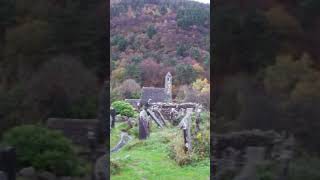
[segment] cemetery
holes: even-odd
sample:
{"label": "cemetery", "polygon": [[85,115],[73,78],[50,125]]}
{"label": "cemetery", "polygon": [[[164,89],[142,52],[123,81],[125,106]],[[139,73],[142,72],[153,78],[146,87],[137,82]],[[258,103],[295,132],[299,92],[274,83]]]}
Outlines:
{"label": "cemetery", "polygon": [[110,168],[112,179],[130,179],[130,177],[136,179],[156,179],[158,176],[165,179],[209,179],[210,175],[209,144],[210,144],[210,121],[209,112],[201,104],[189,102],[180,103],[172,102],[171,96],[172,78],[171,74],[167,73],[165,80],[165,88],[160,88],[144,87],[142,90],[141,100],[135,100],[117,101],[111,104],[110,125],[111,132],[110,139],[110,157],[111,161]]}

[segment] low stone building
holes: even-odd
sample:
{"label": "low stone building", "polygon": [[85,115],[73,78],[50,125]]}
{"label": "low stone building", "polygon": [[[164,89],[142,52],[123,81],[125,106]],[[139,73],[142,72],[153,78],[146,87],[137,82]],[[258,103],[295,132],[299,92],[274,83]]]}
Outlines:
{"label": "low stone building", "polygon": [[127,103],[128,102],[136,108],[140,105],[138,104],[144,104],[150,100],[151,103],[168,102],[172,102],[172,76],[170,72],[168,72],[165,77],[165,86],[164,88],[156,87],[143,87],[141,93],[141,98],[139,99],[126,99]]}

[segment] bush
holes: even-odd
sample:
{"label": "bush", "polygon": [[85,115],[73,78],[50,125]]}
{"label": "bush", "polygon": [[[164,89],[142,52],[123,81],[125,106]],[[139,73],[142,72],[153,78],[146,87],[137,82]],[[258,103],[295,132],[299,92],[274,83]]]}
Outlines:
{"label": "bush", "polygon": [[176,50],[176,54],[179,56],[185,56],[185,52],[189,49],[189,46],[188,45],[179,43],[177,46]]}
{"label": "bush", "polygon": [[154,26],[148,26],[147,33],[147,34],[149,38],[149,39],[153,39],[152,38],[157,32]]}
{"label": "bush", "polygon": [[3,137],[3,142],[4,144],[12,146],[16,148],[17,157],[18,165],[21,167],[32,166],[39,170],[44,170],[52,172],[58,175],[70,176],[79,175],[79,171],[81,167],[79,165],[79,160],[76,155],[72,145],[70,141],[64,137],[61,133],[43,128],[43,127],[31,125],[25,125],[23,126],[19,126],[11,129],[6,132]]}
{"label": "bush", "polygon": [[189,84],[193,82],[196,78],[196,73],[190,64],[178,64],[176,67],[176,74],[177,78],[176,76],[177,81],[181,84]]}
{"label": "bush", "polygon": [[134,108],[130,103],[123,101],[116,101],[112,103],[111,106],[115,109],[117,113],[123,116],[132,117],[136,117],[137,115],[137,114],[134,109]]}
{"label": "bush", "polygon": [[198,47],[192,47],[191,49],[190,47],[191,55],[194,59],[195,59],[199,61],[201,56],[200,51]]}
{"label": "bush", "polygon": [[200,125],[200,131],[196,132],[195,131],[196,125],[195,121],[196,115],[194,112],[192,116],[192,125],[191,130],[192,138],[193,150],[192,148],[193,154],[192,161],[195,162],[202,160],[210,156],[210,116],[209,112],[205,111],[200,113],[200,122],[199,127]]}
{"label": "bush", "polygon": [[143,59],[142,58],[141,56],[135,56],[131,58],[131,61],[136,64],[140,63]]}
{"label": "bush", "polygon": [[178,165],[182,166],[190,164],[192,161],[192,155],[187,152],[185,152],[184,147],[184,141],[182,135],[180,134],[181,135],[177,135],[173,140],[170,145],[170,149],[169,154],[170,158],[174,159]]}
{"label": "bush", "polygon": [[111,39],[111,45],[114,46],[116,45],[120,51],[124,51],[126,48],[128,44],[127,40],[125,39],[126,38],[120,35],[117,35],[115,36]]}

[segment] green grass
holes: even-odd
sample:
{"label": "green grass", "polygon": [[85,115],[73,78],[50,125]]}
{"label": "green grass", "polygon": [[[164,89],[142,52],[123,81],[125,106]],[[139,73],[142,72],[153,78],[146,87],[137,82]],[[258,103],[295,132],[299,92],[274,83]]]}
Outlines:
{"label": "green grass", "polygon": [[[115,162],[120,165],[120,169],[117,174],[111,176],[111,180],[205,180],[209,179],[210,173],[209,157],[202,161],[191,164],[193,165],[180,166],[172,159],[168,156],[169,152],[168,146],[170,142],[179,130],[171,128],[169,129],[159,129],[153,128],[150,136],[147,140],[143,141],[136,139],[133,140],[118,152],[111,154],[111,161]],[[119,139],[120,131],[116,130],[111,133],[111,145],[116,144]],[[123,125],[117,124],[116,129]]]}

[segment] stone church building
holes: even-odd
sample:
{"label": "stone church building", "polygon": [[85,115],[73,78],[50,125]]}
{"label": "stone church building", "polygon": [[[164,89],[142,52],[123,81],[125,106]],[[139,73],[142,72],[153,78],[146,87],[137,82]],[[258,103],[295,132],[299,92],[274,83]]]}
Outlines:
{"label": "stone church building", "polygon": [[139,103],[142,104],[146,103],[150,99],[152,103],[161,102],[172,102],[172,76],[170,72],[168,72],[165,77],[165,83],[164,88],[156,87],[143,87],[141,93],[141,98],[139,99],[124,99],[128,102],[136,108],[138,108],[137,107]]}

